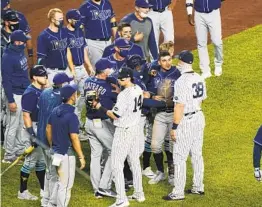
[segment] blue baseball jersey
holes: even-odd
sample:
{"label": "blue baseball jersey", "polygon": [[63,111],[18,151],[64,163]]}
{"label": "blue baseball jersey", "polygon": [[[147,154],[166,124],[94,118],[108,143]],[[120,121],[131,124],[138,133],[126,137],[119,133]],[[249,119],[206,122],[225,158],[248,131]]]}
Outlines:
{"label": "blue baseball jersey", "polygon": [[262,146],[262,125],[261,125],[257,132],[256,137],[255,135],[254,141],[255,143]]}
{"label": "blue baseball jersey", "polygon": [[[101,105],[106,108],[110,110],[113,108],[113,104],[116,102],[117,94],[112,92],[113,88],[110,83],[106,80],[99,79],[95,77],[89,77],[85,82],[84,87],[85,95],[87,91],[96,91],[99,97]],[[106,119],[108,118],[106,114],[95,109],[92,109],[88,107],[87,108],[86,116],[90,119],[98,118],[102,119]]]}
{"label": "blue baseball jersey", "polygon": [[[130,48],[128,52],[128,56],[137,55],[138,55],[144,59],[145,59],[144,54],[141,47],[138,45],[132,42],[130,42],[131,47]],[[115,54],[115,50],[114,47],[115,47],[114,43],[106,47],[103,53],[102,58],[107,57],[113,54],[114,52]]]}
{"label": "blue baseball jersey", "polygon": [[153,6],[152,9],[157,10],[165,9],[171,2],[171,0],[148,0],[148,3],[152,5]]}
{"label": "blue baseball jersey", "polygon": [[43,64],[46,68],[53,68],[66,69],[68,64],[67,61],[67,50],[68,44],[67,40],[68,34],[65,28],[59,29],[60,30],[56,33],[52,31],[48,28],[47,28],[42,32],[39,34],[37,41],[37,57],[43,59],[44,59]]}
{"label": "blue baseball jersey", "polygon": [[107,0],[101,0],[100,6],[92,1],[93,0],[87,0],[79,9],[79,10],[81,14],[84,18],[83,17],[83,22],[85,29],[86,38],[89,39],[98,39],[109,38],[112,36],[111,29],[111,22],[110,24],[111,19],[115,16],[111,3]]}
{"label": "blue baseball jersey", "polygon": [[24,112],[26,112],[30,113],[30,115],[32,122],[37,122],[38,120],[38,101],[40,96],[42,92],[42,90],[37,88],[33,85],[31,85],[33,84],[29,85],[22,96],[21,104],[23,113]]}
{"label": "blue baseball jersey", "polygon": [[110,75],[112,77],[116,79],[117,79],[119,71],[121,68],[126,62],[126,58],[121,61],[115,59],[113,55],[111,55],[106,58],[111,61],[116,63],[116,68],[114,68],[114,73]]}
{"label": "blue baseball jersey", "polygon": [[72,54],[73,60],[74,65],[78,65],[78,66],[83,64],[84,62],[84,50],[86,46],[86,43],[83,30],[79,28],[73,31],[66,29],[68,33],[68,39],[67,37],[68,43],[68,47],[70,50]]}
{"label": "blue baseball jersey", "polygon": [[10,44],[4,51],[4,52],[1,63],[1,67],[2,83],[5,94],[9,103],[11,103],[15,102],[13,95],[14,94],[18,95],[22,95],[26,89],[30,84],[30,81],[28,75],[28,68],[27,59],[24,53],[24,50],[20,51],[17,50],[17,47],[12,44]]}
{"label": "blue baseball jersey", "polygon": [[71,141],[70,134],[79,134],[79,121],[77,115],[73,112],[75,111],[75,107],[71,105],[67,104],[62,104],[54,108],[54,109],[49,118],[48,122],[52,127],[52,148],[54,152],[60,154],[64,155],[67,154],[68,150],[72,145]]}
{"label": "blue baseball jersey", "polygon": [[204,13],[208,13],[212,11],[221,7],[221,0],[195,0],[194,3],[194,9],[199,12]]}
{"label": "blue baseball jersey", "polygon": [[45,89],[41,94],[39,98],[38,105],[39,109],[38,116],[37,137],[45,144],[48,145],[48,143],[46,135],[46,128],[48,121],[49,118],[54,108],[61,104],[62,102],[62,100],[60,94],[60,89],[58,88],[47,88],[49,89]]}

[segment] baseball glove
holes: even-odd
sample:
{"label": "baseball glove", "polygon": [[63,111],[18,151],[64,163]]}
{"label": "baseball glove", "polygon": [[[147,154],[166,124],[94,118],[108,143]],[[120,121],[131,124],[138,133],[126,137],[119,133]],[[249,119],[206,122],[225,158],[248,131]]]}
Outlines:
{"label": "baseball glove", "polygon": [[126,65],[132,69],[136,70],[142,66],[142,65],[146,63],[146,60],[142,59],[142,57],[138,55],[133,55],[129,57],[126,63]]}
{"label": "baseball glove", "polygon": [[97,92],[95,91],[87,91],[85,95],[85,100],[86,106],[90,109],[95,109],[94,104],[94,102],[99,102],[99,98]]}

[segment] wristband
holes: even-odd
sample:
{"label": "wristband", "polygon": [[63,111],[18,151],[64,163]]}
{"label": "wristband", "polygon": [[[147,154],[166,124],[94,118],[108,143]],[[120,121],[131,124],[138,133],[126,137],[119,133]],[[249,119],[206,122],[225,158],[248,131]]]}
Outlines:
{"label": "wristband", "polygon": [[27,49],[28,55],[30,57],[34,56],[33,55],[33,49]]}
{"label": "wristband", "polygon": [[178,126],[178,124],[174,123],[173,122],[172,129],[175,130],[176,130]]}
{"label": "wristband", "polygon": [[99,111],[106,114],[108,110],[109,109],[105,109],[107,108],[101,106],[98,110]]}
{"label": "wristband", "polygon": [[30,127],[25,129],[27,130],[27,131],[30,135],[35,137],[36,136],[34,131],[33,128],[34,127]]}
{"label": "wristband", "polygon": [[187,12],[188,15],[192,15],[193,11],[193,7],[189,6],[191,7],[188,7],[186,8]]}
{"label": "wristband", "polygon": [[111,28],[117,27],[117,22],[111,22]]}

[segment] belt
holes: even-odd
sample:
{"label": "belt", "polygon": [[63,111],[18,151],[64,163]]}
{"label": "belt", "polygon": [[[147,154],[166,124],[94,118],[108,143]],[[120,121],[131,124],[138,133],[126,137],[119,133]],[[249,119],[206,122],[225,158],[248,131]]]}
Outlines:
{"label": "belt", "polygon": [[201,110],[197,110],[197,111],[186,113],[185,112],[184,116],[193,115],[200,111],[203,111]]}
{"label": "belt", "polygon": [[110,118],[104,117],[105,118],[97,117],[93,117],[91,118],[87,117],[89,120],[98,119],[105,120]]}
{"label": "belt", "polygon": [[75,64],[74,66],[78,67],[83,65],[83,63],[81,64]]}
{"label": "belt", "polygon": [[59,70],[63,71],[67,69],[65,68],[49,68],[47,69],[54,70]]}
{"label": "belt", "polygon": [[90,38],[91,40],[100,41],[108,41],[112,38],[110,37],[108,38],[100,38],[94,39]]}
{"label": "belt", "polygon": [[153,9],[154,13],[155,12],[163,13],[166,9],[164,8],[162,9]]}
{"label": "belt", "polygon": [[172,108],[162,108],[164,109],[159,109],[158,112],[160,112],[173,113],[174,111],[174,109]]}

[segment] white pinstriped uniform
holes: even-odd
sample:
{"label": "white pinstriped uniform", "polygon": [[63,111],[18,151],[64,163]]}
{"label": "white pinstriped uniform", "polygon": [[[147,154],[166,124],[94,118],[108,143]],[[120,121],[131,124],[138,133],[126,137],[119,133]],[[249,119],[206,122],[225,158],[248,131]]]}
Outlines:
{"label": "white pinstriped uniform", "polygon": [[120,117],[113,122],[116,128],[113,141],[111,157],[112,161],[112,168],[115,181],[115,185],[117,194],[117,201],[126,201],[127,199],[125,189],[124,177],[123,172],[124,162],[126,157],[131,165],[131,169],[133,173],[134,192],[138,195],[143,194],[142,179],[141,169],[139,157],[140,155],[140,140],[140,129],[139,124],[141,117],[141,111],[143,99],[143,90],[137,85],[124,89],[122,92],[120,92],[117,98],[117,102],[112,111]]}
{"label": "white pinstriped uniform", "polygon": [[[181,77],[177,80],[175,84],[174,95],[174,102],[184,104],[184,113],[185,115],[182,119],[176,131],[177,140],[174,142],[173,153],[173,157],[175,169],[175,175],[174,182],[175,188],[173,189],[173,193],[178,196],[184,196],[184,190],[186,182],[186,161],[189,154],[190,154],[194,173],[193,178],[193,185],[192,190],[199,191],[204,191],[203,177],[204,173],[204,166],[202,154],[203,136],[205,124],[205,119],[202,111],[201,110],[201,104],[203,100],[207,98],[206,92],[206,88],[205,83],[202,77],[198,74],[192,71],[190,72],[182,73]],[[195,113],[193,114],[187,114],[189,113]]]}

